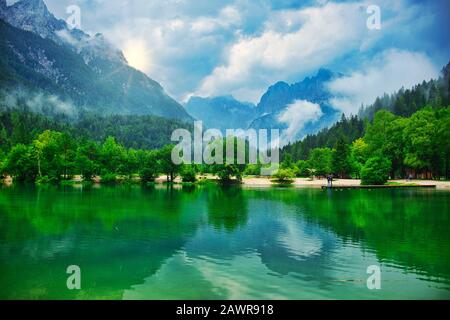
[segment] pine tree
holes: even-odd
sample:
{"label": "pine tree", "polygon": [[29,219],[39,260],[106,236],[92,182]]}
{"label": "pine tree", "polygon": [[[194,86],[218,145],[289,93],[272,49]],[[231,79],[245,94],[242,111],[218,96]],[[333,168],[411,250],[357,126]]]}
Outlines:
{"label": "pine tree", "polygon": [[351,171],[350,148],[343,137],[340,137],[336,143],[333,154],[332,161],[332,166],[333,172],[341,178],[348,176]]}

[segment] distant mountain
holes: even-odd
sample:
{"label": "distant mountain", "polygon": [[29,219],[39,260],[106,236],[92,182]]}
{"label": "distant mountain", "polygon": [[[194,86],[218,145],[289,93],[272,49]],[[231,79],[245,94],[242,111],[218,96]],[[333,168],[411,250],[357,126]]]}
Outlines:
{"label": "distant mountain", "polygon": [[186,105],[187,111],[196,118],[202,120],[209,127],[222,129],[231,128],[276,129],[280,129],[284,135],[284,142],[300,139],[307,134],[314,133],[336,122],[339,118],[340,112],[332,108],[330,101],[333,97],[325,84],[342,75],[321,68],[315,76],[306,78],[301,82],[290,84],[283,82],[278,82],[268,88],[261,98],[256,107],[250,104],[240,102],[231,97],[205,98],[192,97]]}
{"label": "distant mountain", "polygon": [[101,34],[91,36],[78,29],[70,29],[65,21],[57,19],[49,12],[43,0],[22,0],[8,7],[5,0],[0,0],[0,48],[0,65],[1,71],[0,82],[2,89],[12,91],[19,89],[55,95],[62,99],[71,101],[77,108],[99,113],[114,114],[155,115],[183,120],[192,119],[181,105],[165,93],[161,85],[141,72],[129,66],[121,51],[108,42]]}
{"label": "distant mountain", "polygon": [[398,116],[408,118],[418,111],[426,107],[431,107],[437,110],[450,105],[450,61],[441,71],[440,76],[436,79],[432,79],[428,81],[424,81],[408,89],[402,88],[396,92],[391,94],[386,93],[381,97],[377,97],[373,104],[361,109],[358,115],[353,115],[349,117],[342,116],[340,120],[331,126],[323,129],[314,134],[307,135],[304,139],[297,141],[282,148],[281,152],[282,158],[287,154],[291,155],[295,161],[308,159],[311,151],[315,148],[333,148],[336,144],[339,138],[344,137],[347,143],[351,143],[357,139],[363,137],[365,133],[367,124],[373,121],[375,113],[381,110],[386,110]]}
{"label": "distant mountain", "polygon": [[227,129],[237,129],[239,128],[246,129],[255,115],[255,104],[241,102],[230,96],[226,96],[210,98],[203,98],[194,96],[190,98],[185,107],[188,113],[197,119],[202,120],[205,127],[210,128],[217,128],[223,131]]}
{"label": "distant mountain", "polygon": [[[269,87],[262,97],[256,108],[260,116],[255,118],[249,126],[254,129],[277,128],[281,130],[288,130],[291,132],[284,138],[285,142],[299,139],[308,134],[313,133],[336,122],[339,118],[340,112],[332,107],[329,102],[333,96],[327,88],[326,84],[335,78],[341,76],[325,69],[320,69],[315,76],[306,78],[300,82],[292,84],[288,84],[285,82],[279,82]],[[305,102],[319,105],[320,111],[315,114],[309,114],[310,117],[302,116],[295,117],[295,112],[302,113],[302,106]],[[284,113],[289,111],[290,106],[294,105],[300,102],[300,107],[294,110],[292,115]]]}
{"label": "distant mountain", "polygon": [[272,86],[269,87],[267,91],[263,95],[258,105],[257,106],[261,113],[269,113],[278,112],[288,104],[292,103],[295,100],[305,100],[316,103],[326,105],[332,96],[330,92],[326,89],[325,84],[340,75],[336,75],[332,72],[326,69],[320,69],[315,77],[306,77],[303,81],[289,85],[285,82],[278,82]]}

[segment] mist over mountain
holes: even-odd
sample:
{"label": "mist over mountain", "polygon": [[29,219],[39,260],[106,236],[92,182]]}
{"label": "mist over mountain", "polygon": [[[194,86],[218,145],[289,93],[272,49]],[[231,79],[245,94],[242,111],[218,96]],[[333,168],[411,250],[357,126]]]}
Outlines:
{"label": "mist over mountain", "polygon": [[65,21],[57,19],[49,12],[43,0],[22,0],[8,7],[5,0],[0,0],[0,49],[0,68],[1,72],[0,81],[3,90],[7,92],[22,91],[56,95],[60,99],[72,103],[77,109],[106,114],[154,115],[183,120],[192,119],[181,105],[165,93],[160,84],[141,72],[129,66],[121,51],[108,42],[101,34],[91,36],[78,29],[70,29]]}
{"label": "mist over mountain", "polygon": [[256,106],[246,103],[242,103],[231,97],[202,98],[193,96],[186,105],[187,111],[196,118],[203,121],[206,126],[223,130],[236,128],[271,129],[280,129],[282,134],[282,141],[286,142],[298,139],[306,135],[317,131],[336,122],[341,113],[330,105],[330,100],[334,97],[327,87],[327,83],[342,75],[321,68],[315,76],[308,77],[299,82],[292,84],[280,81],[269,87]]}

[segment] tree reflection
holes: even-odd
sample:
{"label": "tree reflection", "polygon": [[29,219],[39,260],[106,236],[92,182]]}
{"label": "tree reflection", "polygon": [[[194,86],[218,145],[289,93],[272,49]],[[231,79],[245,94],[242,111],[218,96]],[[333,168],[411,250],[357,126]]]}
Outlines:
{"label": "tree reflection", "polygon": [[224,229],[229,232],[231,232],[237,228],[246,224],[248,217],[248,207],[247,198],[240,187],[236,186],[224,186],[226,185],[215,188],[208,189],[208,223],[217,229]]}

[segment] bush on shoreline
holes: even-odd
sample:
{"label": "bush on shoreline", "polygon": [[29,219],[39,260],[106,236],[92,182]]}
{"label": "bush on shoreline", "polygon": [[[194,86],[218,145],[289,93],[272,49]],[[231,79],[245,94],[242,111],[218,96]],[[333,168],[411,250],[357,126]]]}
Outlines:
{"label": "bush on shoreline", "polygon": [[369,159],[365,164],[361,170],[361,185],[383,185],[388,181],[389,177],[389,173],[391,166],[390,160],[380,156],[376,156]]}

